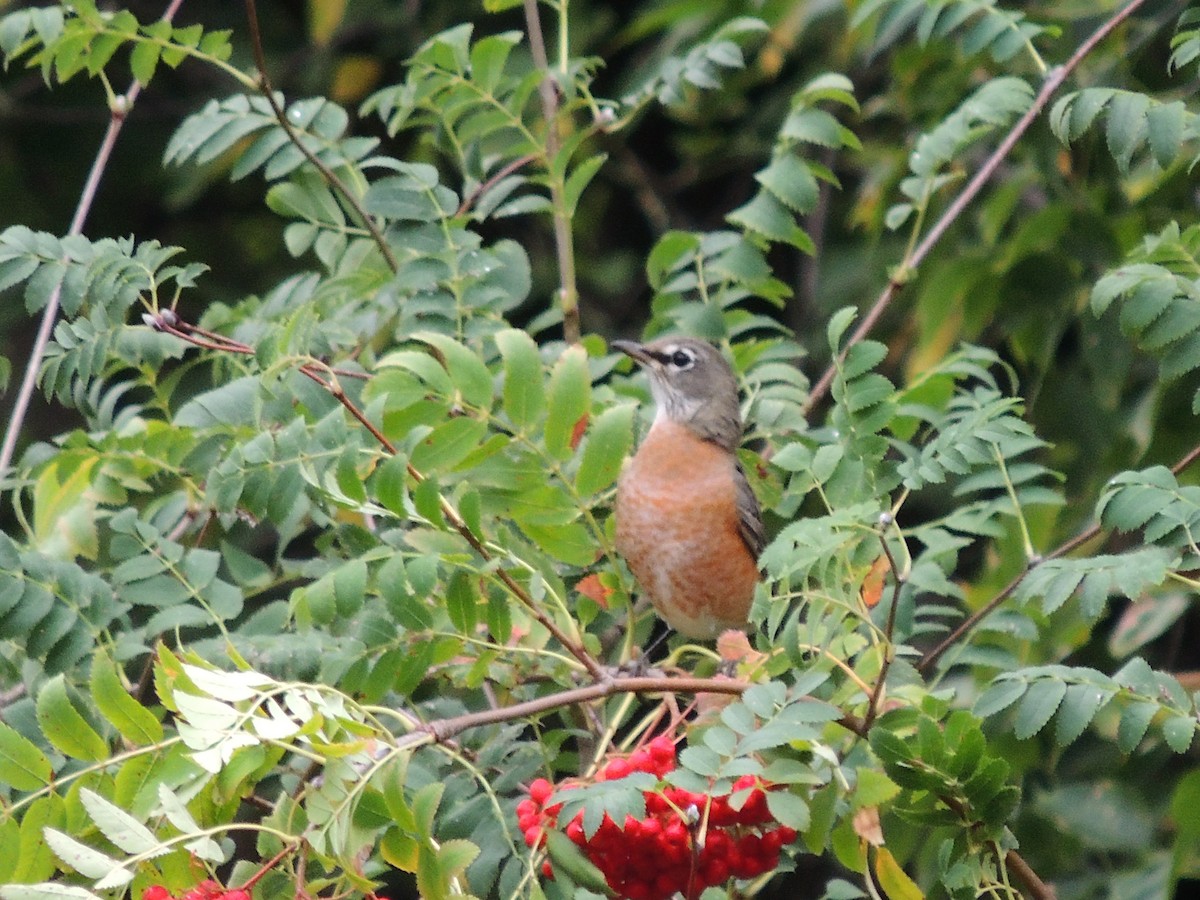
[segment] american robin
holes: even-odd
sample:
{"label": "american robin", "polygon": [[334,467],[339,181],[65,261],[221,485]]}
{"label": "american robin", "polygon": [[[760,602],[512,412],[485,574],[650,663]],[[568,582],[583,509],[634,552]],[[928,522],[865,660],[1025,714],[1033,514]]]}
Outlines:
{"label": "american robin", "polygon": [[613,341],[612,346],[631,357],[647,371],[657,411],[652,427],[619,477],[616,501],[616,546],[661,619],[689,639],[712,639],[727,629],[744,627],[759,577],[757,559],[765,542],[760,507],[735,454],[743,433],[735,376],[716,347],[697,339],[670,337],[647,343]]}

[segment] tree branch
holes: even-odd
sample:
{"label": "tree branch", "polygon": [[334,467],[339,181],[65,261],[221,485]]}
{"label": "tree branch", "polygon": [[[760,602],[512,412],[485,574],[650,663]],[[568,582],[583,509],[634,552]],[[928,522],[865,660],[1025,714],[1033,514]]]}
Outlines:
{"label": "tree branch", "polygon": [[[873,329],[909,278],[911,272],[919,266],[965,209],[975,198],[1016,144],[1042,112],[1056,92],[1092,50],[1116,28],[1144,4],[1146,0],[1132,0],[1096,29],[1064,64],[1048,72],[1034,101],[976,173],[951,203],[909,257],[902,261],[899,274],[891,280],[851,335],[841,353],[840,358],[855,344],[863,340]],[[831,364],[814,387],[804,407],[804,414],[808,416],[828,391],[836,374],[837,365]]]}
{"label": "tree branch", "polygon": [[564,339],[572,345],[581,340],[579,301],[570,221],[567,214],[564,186],[565,165],[561,174],[554,174],[556,158],[560,149],[557,115],[559,107],[558,90],[551,74],[537,7],[538,0],[524,0],[524,10],[532,57],[536,66],[543,74],[538,86],[546,129],[545,143],[547,172],[552,202],[555,244],[560,279],[559,298],[562,310]]}
{"label": "tree branch", "polygon": [[[581,643],[573,639],[545,613],[523,586],[504,567],[496,566],[495,575],[508,590],[560,644],[580,662],[594,681],[599,682],[606,679],[604,668]],[[346,394],[336,379],[336,370],[317,362],[307,362],[299,365],[298,370],[329,393],[366,429],[385,451],[394,456],[399,450]],[[157,317],[150,317],[151,326],[174,335],[194,345],[219,352],[232,352],[244,355],[253,354],[253,347],[206,331],[200,338],[192,331],[203,331],[182,321],[172,312],[169,317],[160,313]],[[450,525],[485,562],[493,562],[496,557],[479,536],[475,534],[455,508],[444,496],[439,494],[439,504],[442,515]],[[405,462],[407,474],[417,483],[423,482],[426,477],[409,462]]]}
{"label": "tree branch", "polygon": [[344,198],[367,229],[392,273],[398,272],[399,266],[395,256],[378,226],[362,205],[361,199],[350,189],[332,169],[318,158],[298,137],[287,118],[286,113],[275,97],[267,70],[255,0],[245,0],[250,35],[256,65],[258,69],[261,92],[268,102],[277,121],[289,140],[318,172],[329,186]]}
{"label": "tree branch", "polygon": [[[38,373],[53,331],[59,309],[62,288],[59,282],[51,292],[40,322],[0,450],[0,478],[9,469],[15,454],[16,444],[30,405],[37,381]],[[98,148],[67,232],[68,236],[82,234],[85,223],[93,205],[118,136],[142,89],[141,83],[134,79],[125,93],[110,100],[110,119],[105,133]],[[171,0],[161,19],[168,22],[173,20],[182,4],[182,0]]]}
{"label": "tree branch", "polygon": [[[916,665],[917,670],[926,675],[945,652],[991,614],[1006,600],[1011,596],[1026,577],[1043,562],[1064,556],[1100,535],[1103,529],[1099,523],[1094,523],[1089,527],[1060,545],[1045,556],[1033,558],[1025,569],[1008,583],[998,594],[966,619],[935,647],[926,653]],[[1176,477],[1200,457],[1200,445],[1197,445],[1172,466],[1171,471]]]}

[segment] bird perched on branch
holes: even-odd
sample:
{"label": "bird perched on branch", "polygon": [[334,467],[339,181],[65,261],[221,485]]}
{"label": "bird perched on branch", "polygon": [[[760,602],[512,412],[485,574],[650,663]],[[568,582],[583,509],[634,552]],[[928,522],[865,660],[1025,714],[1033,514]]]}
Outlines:
{"label": "bird perched on branch", "polygon": [[660,617],[678,632],[692,639],[713,639],[725,630],[745,626],[759,575],[757,559],[765,543],[761,509],[735,454],[743,434],[736,379],[730,366],[714,345],[691,338],[670,337],[643,344],[616,340],[611,345],[636,361],[648,374],[657,412],[651,428],[619,478],[616,502],[616,546]]}

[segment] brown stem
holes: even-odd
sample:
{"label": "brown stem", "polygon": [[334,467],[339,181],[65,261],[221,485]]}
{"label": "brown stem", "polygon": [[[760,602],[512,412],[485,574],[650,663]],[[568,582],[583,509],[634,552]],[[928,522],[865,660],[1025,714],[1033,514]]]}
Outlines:
{"label": "brown stem", "polygon": [[[1061,557],[1096,538],[1103,531],[1100,523],[1094,523],[1044,556],[1032,559],[1024,571],[1019,574],[986,604],[967,618],[934,648],[926,653],[916,665],[918,672],[926,674],[945,652],[1008,599],[1030,572],[1045,561]],[[1200,445],[1196,445],[1170,468],[1176,477],[1200,457]]]}
{"label": "brown stem", "polygon": [[1019,853],[1015,850],[1009,850],[1005,856],[1006,865],[1017,877],[1021,881],[1029,895],[1035,900],[1056,900],[1056,892],[1039,877]]}
{"label": "brown stem", "polygon": [[472,193],[463,199],[456,213],[457,216],[462,216],[485,194],[490,190],[500,181],[532,162],[538,159],[537,154],[530,153],[517,158],[509,162],[476,188]]}
{"label": "brown stem", "polygon": [[[521,584],[505,569],[499,566],[494,569],[497,578],[559,643],[581,663],[595,682],[605,679],[603,667],[581,644],[575,641],[546,614]],[[346,395],[337,382],[326,380],[318,366],[310,363],[301,366],[300,371],[330,393],[376,440],[388,453],[395,455],[399,452],[395,446]],[[496,559],[478,535],[474,533],[450,502],[439,494],[440,511],[446,520],[486,563]],[[409,477],[420,484],[426,477],[409,462],[405,466]]]}
{"label": "brown stem", "polygon": [[318,172],[329,186],[344,198],[368,231],[391,271],[395,273],[399,268],[396,258],[378,226],[364,208],[359,197],[353,193],[334,171],[317,157],[298,137],[288,120],[285,111],[280,105],[274,95],[267,69],[257,13],[255,0],[245,0],[248,23],[255,62],[258,69],[261,92],[268,102],[277,121],[289,140]]}
{"label": "brown stem", "polygon": [[536,0],[524,0],[524,10],[532,57],[536,66],[542,73],[539,92],[546,129],[546,156],[553,213],[555,244],[560,277],[559,298],[562,310],[564,339],[571,344],[577,344],[581,338],[579,300],[570,222],[567,216],[563,177],[552,173],[560,147],[557,118],[559,105],[557,88],[551,75]]}
{"label": "brown stem", "polygon": [[[565,706],[585,704],[621,693],[651,694],[660,693],[713,693],[740,695],[753,684],[726,678],[702,678],[687,676],[622,676],[605,678],[592,684],[562,691],[554,694],[506,707],[489,709],[427,723],[416,730],[408,743],[414,743],[428,735],[438,742],[443,742],[471,728],[534,716]],[[861,736],[865,735],[862,721],[853,716],[846,716],[838,722],[851,731]]]}
{"label": "brown stem", "polygon": [[[13,407],[0,451],[0,477],[9,469],[15,452],[16,444],[36,388],[37,376],[54,328],[60,304],[61,282],[53,288],[48,299]],[[67,232],[68,236],[83,234],[83,228],[94,202],[113,149],[124,123],[142,90],[142,85],[135,79],[124,94],[114,98],[110,105],[110,119],[105,133],[98,148]],[[166,22],[173,21],[183,0],[172,0],[161,17]]]}
{"label": "brown stem", "polygon": [[863,725],[865,730],[869,730],[877,714],[887,675],[895,655],[893,637],[901,589],[904,582],[891,551],[887,544],[886,537],[881,532],[880,541],[894,579],[893,591],[885,629],[886,646],[879,674],[869,702]]}
{"label": "brown stem", "polygon": [[[1092,33],[1063,65],[1050,70],[1032,104],[948,207],[908,258],[901,263],[899,274],[891,280],[849,338],[839,358],[843,357],[850,347],[864,339],[872,330],[894,299],[915,268],[919,266],[949,228],[974,199],[1009,153],[1050,101],[1051,97],[1096,46],[1143,4],[1146,0],[1133,0],[1115,13]],[[830,388],[837,369],[836,364],[831,364],[814,387],[805,406],[805,415],[809,414]]]}
{"label": "brown stem", "polygon": [[[523,586],[505,569],[497,567],[494,574],[501,582],[555,639],[583,665],[593,680],[599,681],[605,678],[603,667],[581,644],[568,636],[539,606]],[[347,395],[335,378],[336,370],[315,361],[300,364],[298,370],[333,396],[372,436],[390,455],[397,455],[398,449]],[[248,345],[194,327],[181,320],[170,323],[160,316],[153,321],[155,327],[200,347],[246,355],[254,352]],[[494,555],[471,529],[450,502],[443,496],[438,497],[443,517],[485,562],[495,561]],[[419,484],[426,477],[410,463],[406,463],[407,474]],[[207,337],[196,336],[202,333]]]}

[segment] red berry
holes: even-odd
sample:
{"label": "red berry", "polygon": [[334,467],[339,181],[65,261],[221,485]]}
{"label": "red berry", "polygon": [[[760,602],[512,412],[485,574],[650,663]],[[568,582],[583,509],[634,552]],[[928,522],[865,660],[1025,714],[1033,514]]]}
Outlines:
{"label": "red berry", "polygon": [[[250,900],[250,895],[246,891],[239,889],[226,891],[223,896],[224,900]],[[385,900],[385,898],[380,898],[380,900]]]}
{"label": "red berry", "polygon": [[531,848],[539,846],[544,839],[544,829],[539,825],[535,825],[523,831],[525,843]]}
{"label": "red berry", "polygon": [[573,819],[568,825],[565,832],[568,838],[574,843],[579,846],[583,846],[586,841],[582,824],[582,813]]}
{"label": "red berry", "polygon": [[533,781],[529,787],[530,798],[538,805],[543,805],[553,792],[553,786],[546,778],[538,778]]}
{"label": "red berry", "polygon": [[676,749],[674,740],[666,735],[660,735],[649,742],[647,747],[651,755],[658,764],[669,763],[673,768],[676,761]]}
{"label": "red berry", "polygon": [[142,894],[142,900],[172,900],[172,896],[168,890],[163,885],[152,885],[144,890]]}
{"label": "red berry", "polygon": [[669,808],[667,801],[663,794],[656,791],[645,793],[645,802],[648,815],[658,815],[667,811]]}
{"label": "red berry", "polygon": [[644,747],[633,752],[629,757],[628,762],[632,771],[643,772],[655,772],[655,763],[653,757]]}
{"label": "red berry", "polygon": [[603,773],[606,780],[615,780],[623,778],[630,774],[632,768],[628,760],[618,758],[610,761],[603,769]]}

